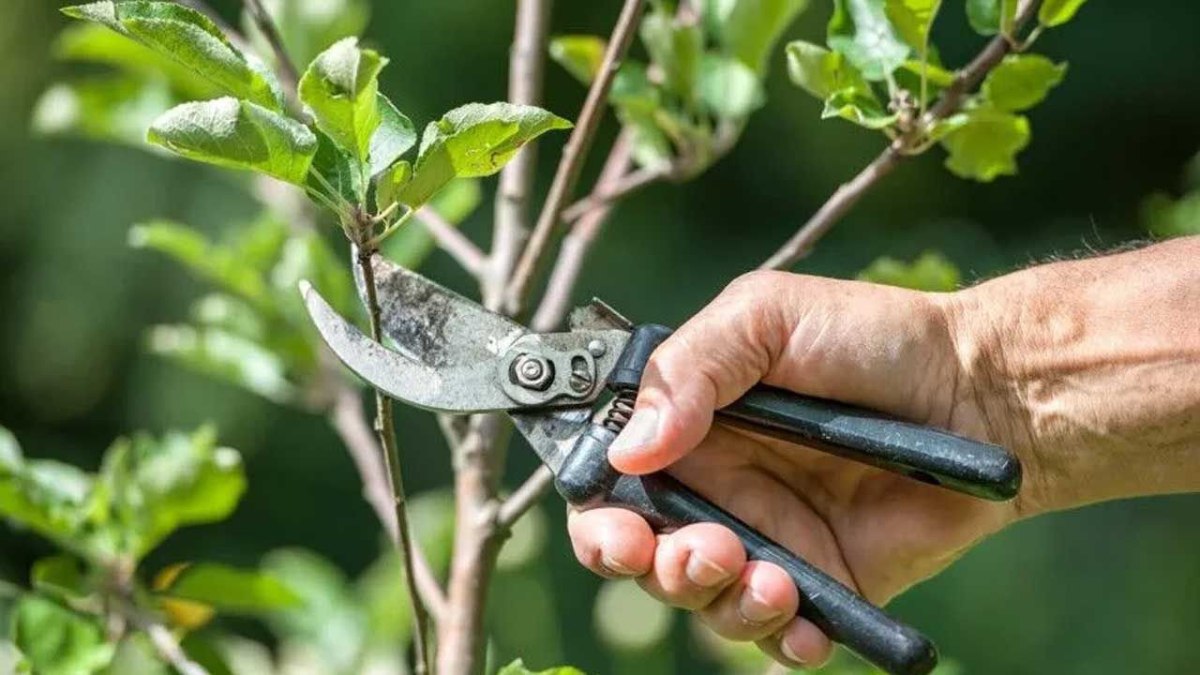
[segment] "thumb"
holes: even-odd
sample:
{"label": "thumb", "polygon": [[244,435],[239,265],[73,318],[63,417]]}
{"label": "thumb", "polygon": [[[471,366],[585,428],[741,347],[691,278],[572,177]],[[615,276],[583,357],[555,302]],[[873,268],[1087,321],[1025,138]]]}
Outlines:
{"label": "thumb", "polygon": [[624,473],[642,474],[664,469],[702,442],[711,427],[714,411],[731,403],[756,384],[770,371],[776,357],[783,351],[789,332],[769,288],[779,282],[778,273],[752,273],[734,281],[712,302],[660,345],[651,356],[644,372],[633,416],[609,449],[609,459],[614,468]]}

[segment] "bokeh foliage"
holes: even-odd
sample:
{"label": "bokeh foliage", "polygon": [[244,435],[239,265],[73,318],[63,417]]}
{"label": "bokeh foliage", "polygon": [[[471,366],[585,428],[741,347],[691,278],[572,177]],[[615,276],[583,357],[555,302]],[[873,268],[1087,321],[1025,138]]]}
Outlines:
{"label": "bokeh foliage", "polygon": [[[3,150],[26,161],[0,168],[13,207],[3,215],[4,296],[13,309],[4,331],[5,419],[40,456],[62,457],[86,466],[99,465],[98,448],[127,428],[188,426],[213,417],[245,455],[251,490],[230,524],[169,541],[150,557],[150,570],[181,560],[213,558],[253,569],[271,550],[302,544],[330,558],[344,589],[375,559],[379,545],[351,473],[322,423],[142,357],[141,336],[150,323],[180,322],[199,293],[172,268],[123,250],[127,225],[163,217],[191,224],[215,247],[237,239],[241,226],[264,217],[239,181],[95,144],[27,138],[22,129],[52,72],[45,47],[62,24],[43,3],[17,0],[4,41],[0,79],[11,93],[0,106]],[[1091,3],[1068,31],[1046,33],[1036,46],[1057,61],[1071,59],[1071,75],[1034,114],[1037,139],[1022,156],[1022,178],[981,189],[947,178],[935,161],[918,160],[898,174],[828,239],[804,270],[852,277],[884,254],[901,262],[866,274],[927,278],[919,256],[933,248],[958,265],[966,282],[1023,263],[1051,249],[1109,245],[1140,234],[1137,215],[1146,193],[1177,188],[1179,171],[1200,143],[1192,112],[1199,104],[1188,64],[1197,62],[1194,7],[1160,1],[1140,8],[1136,22],[1113,3]],[[929,629],[974,672],[1013,672],[1034,662],[1056,672],[1174,671],[1185,667],[1196,628],[1195,543],[1178,536],[1196,500],[1182,498],[1105,507],[1028,524],[1001,536],[937,580],[902,599],[897,611]],[[739,271],[755,263],[834,187],[878,150],[879,141],[815,122],[821,112],[788,87],[781,52],[763,58],[771,104],[757,111],[737,150],[690,186],[661,188],[623,208],[581,286],[638,317],[677,322]],[[508,8],[399,5],[378,6],[367,43],[395,59],[381,81],[414,118],[430,119],[472,97],[502,98],[504,56],[511,17]],[[618,670],[623,660],[594,636],[591,604],[596,582],[574,568],[555,513],[532,562],[538,573],[513,572],[513,588],[540,589],[546,615],[562,625],[549,647],[525,648],[530,665],[546,666],[567,656],[590,672]],[[177,72],[154,86],[145,54],[128,57],[146,71],[114,89],[83,87],[77,99],[84,136],[120,128],[135,142],[155,114],[181,100],[209,97]],[[338,37],[357,32],[367,17],[362,2],[344,15],[349,29],[331,28],[309,2],[282,2],[286,39],[303,64]],[[404,441],[424,458],[408,474],[420,486],[443,484],[446,464],[430,421],[413,414],[403,419]],[[559,3],[556,29],[603,33],[616,6]],[[682,621],[670,623],[674,669],[714,667]],[[22,582],[34,557],[48,550],[27,536],[4,545],[7,577]],[[575,110],[581,90],[563,75],[551,72],[547,108]],[[786,36],[817,41],[829,10],[815,5]],[[979,43],[947,30],[938,57],[959,64]],[[224,310],[196,306],[193,330],[225,328]],[[464,282],[434,253],[428,271],[453,283]],[[486,214],[465,215],[467,232],[478,236],[486,226]],[[519,628],[497,601],[496,630]],[[257,273],[269,281],[281,259],[266,260]],[[514,477],[530,466],[529,458],[515,458]],[[543,147],[543,162],[553,162],[557,148]],[[507,606],[538,596],[533,592],[511,598]],[[281,367],[285,381],[304,371]],[[1114,551],[1113,540],[1138,542]],[[327,241],[335,261],[345,253]]]}

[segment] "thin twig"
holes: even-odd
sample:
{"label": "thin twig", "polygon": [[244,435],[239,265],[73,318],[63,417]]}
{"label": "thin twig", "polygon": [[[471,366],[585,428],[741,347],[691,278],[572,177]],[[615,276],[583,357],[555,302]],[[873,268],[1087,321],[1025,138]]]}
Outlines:
{"label": "thin twig", "polygon": [[496,518],[497,526],[502,529],[510,528],[553,486],[554,474],[548,467],[543,465],[536,470],[504,501]]}
{"label": "thin twig", "polygon": [[606,106],[607,97],[613,81],[636,30],[644,0],[625,0],[620,14],[609,41],[600,69],[591,85],[575,127],[566,144],[546,199],[529,242],[521,256],[508,287],[506,306],[511,314],[520,310],[539,261],[560,218],[561,213],[573,191],[588,151]]}
{"label": "thin twig", "polygon": [[[598,202],[575,221],[561,246],[544,293],[530,324],[535,331],[549,331],[558,328],[567,312],[572,294],[586,257],[600,229],[610,213],[613,202],[609,199]],[[613,145],[592,194],[605,194],[615,191],[615,187],[627,174],[632,152],[632,140],[630,132],[623,130]]]}
{"label": "thin twig", "polygon": [[[340,374],[334,374],[340,380],[332,385],[335,389],[335,399],[330,412],[330,421],[354,463],[363,484],[364,496],[393,543],[400,548],[398,527],[392,489],[377,439],[365,417],[359,390],[340,378]],[[445,612],[445,595],[419,543],[413,540],[412,551],[415,584],[420,597],[436,623]]]}
{"label": "thin twig", "polygon": [[277,70],[284,81],[285,89],[290,92],[295,91],[299,81],[299,74],[295,65],[287,54],[282,38],[273,19],[263,6],[260,0],[243,0],[244,5],[251,16],[257,27],[269,44],[275,57]]}
{"label": "thin twig", "polygon": [[[491,310],[500,310],[508,281],[529,231],[529,206],[536,166],[536,143],[529,143],[502,170],[495,202],[493,239],[487,274],[482,286],[484,304]],[[548,27],[552,0],[518,0],[513,43],[510,52],[508,94],[509,102],[525,105],[541,104]]]}
{"label": "thin twig", "polygon": [[440,248],[447,252],[466,271],[477,278],[482,278],[488,263],[487,257],[475,244],[451,223],[444,218],[435,210],[427,206],[420,209],[415,216],[419,222],[434,239]]}
{"label": "thin twig", "polygon": [[[853,179],[839,187],[808,221],[761,265],[759,269],[782,269],[790,266],[810,253],[816,242],[830,230],[836,222],[861,200],[863,196],[894,169],[907,155],[903,152],[905,139],[901,138],[891,144]],[[1012,45],[1006,36],[997,36],[966,66],[958,71],[952,83],[925,116],[925,126],[953,115],[959,110],[966,96],[976,89],[989,72],[1011,51]],[[1021,5],[1013,24],[1013,32],[1018,31],[1036,12],[1041,0],[1028,0]]]}
{"label": "thin twig", "polygon": [[[428,651],[430,646],[426,611],[416,584],[414,570],[415,562],[414,547],[407,517],[407,504],[403,485],[402,468],[398,448],[395,442],[394,417],[390,399],[381,391],[375,389],[376,418],[375,425],[380,444],[386,456],[393,496],[398,538],[403,559],[404,581],[409,594],[413,610],[415,661],[415,674],[426,675],[431,672]],[[375,342],[382,342],[381,309],[378,300],[372,258],[374,251],[369,248],[359,248],[357,259],[364,281],[371,334]],[[363,223],[362,231],[369,232],[369,228]]]}
{"label": "thin twig", "polygon": [[596,189],[586,197],[575,202],[565,209],[562,214],[562,220],[567,223],[572,223],[582,217],[585,213],[627,197],[633,193],[665,177],[668,172],[658,167],[643,167],[623,175],[614,181],[610,181],[604,189],[598,184]]}
{"label": "thin twig", "polygon": [[188,657],[171,631],[159,621],[147,615],[142,611],[130,605],[126,614],[128,619],[140,630],[146,634],[158,656],[181,675],[210,675],[206,669]]}

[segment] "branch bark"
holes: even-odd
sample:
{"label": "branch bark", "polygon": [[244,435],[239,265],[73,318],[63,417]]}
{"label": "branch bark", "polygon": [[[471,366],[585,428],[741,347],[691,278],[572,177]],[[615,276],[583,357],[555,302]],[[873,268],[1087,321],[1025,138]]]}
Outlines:
{"label": "branch bark", "polygon": [[567,142],[546,199],[529,242],[521,256],[508,287],[505,303],[510,314],[519,313],[539,261],[560,218],[562,210],[573,191],[606,105],[608,93],[623,58],[636,31],[644,0],[626,0],[610,38],[600,69],[591,85],[575,127]]}
{"label": "branch bark", "polygon": [[415,218],[435,240],[439,247],[445,251],[466,271],[475,277],[482,280],[488,266],[488,259],[476,245],[451,223],[445,219],[435,210],[427,206],[422,208],[415,214]]}
{"label": "branch bark", "polygon": [[[395,441],[394,418],[390,399],[376,388],[375,393],[376,420],[375,429],[381,446],[387,459],[388,476],[390,480],[397,530],[397,537],[401,549],[405,582],[413,609],[415,665],[415,675],[427,675],[430,671],[428,629],[427,624],[428,618],[415,581],[414,566],[414,547],[407,517],[407,504],[403,484],[402,467]],[[374,251],[366,247],[359,247],[357,260],[363,276],[372,338],[377,342],[382,342],[381,313],[371,257]],[[360,224],[360,229],[365,233],[364,240],[370,235],[369,224]]]}
{"label": "branch bark", "polygon": [[[895,169],[905,156],[905,138],[895,140],[878,156],[852,179],[839,187],[808,221],[761,265],[759,269],[781,269],[789,267],[809,254],[817,242],[870,190]],[[925,116],[925,127],[935,121],[944,119],[958,112],[966,96],[978,87],[986,76],[1014,47],[1010,37],[1001,35],[992,39],[970,63],[956,73],[955,79]],[[1019,6],[1012,29],[1015,34],[1036,13],[1041,0],[1026,0]]]}
{"label": "branch bark", "polygon": [[[484,305],[493,310],[501,309],[505,290],[529,230],[529,204],[536,167],[536,143],[530,143],[519,152],[502,171],[495,203],[492,249],[483,286]],[[508,96],[510,102],[525,105],[538,105],[541,101],[548,28],[553,0],[518,0],[514,38],[510,53]]]}

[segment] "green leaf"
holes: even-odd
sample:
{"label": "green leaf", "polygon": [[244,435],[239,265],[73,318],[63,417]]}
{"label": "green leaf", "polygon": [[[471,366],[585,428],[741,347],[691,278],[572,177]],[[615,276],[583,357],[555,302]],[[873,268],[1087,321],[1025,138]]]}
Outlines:
{"label": "green leaf", "polygon": [[997,109],[1014,112],[1028,109],[1042,101],[1051,89],[1059,84],[1066,75],[1067,64],[1055,64],[1046,57],[1034,54],[1023,55],[1013,54],[1005,57],[1001,63],[989,73],[982,86],[981,91],[990,104]]}
{"label": "green leaf", "polygon": [[907,60],[902,64],[901,69],[919,78],[924,76],[930,85],[939,88],[949,87],[953,82],[955,77],[954,73],[932,62],[924,62],[917,60]]}
{"label": "green leaf", "polygon": [[15,439],[6,431],[0,434],[0,516],[34,531],[64,546],[71,546],[87,516],[85,508],[93,483],[91,476],[73,466],[52,460],[24,460]]}
{"label": "green leaf", "polygon": [[301,186],[304,182],[318,145],[316,136],[304,125],[253,103],[226,97],[210,101],[187,103],[167,111],[154,122],[147,135],[149,141],[187,158],[230,168],[254,170]]}
{"label": "green leaf", "polygon": [[129,230],[128,241],[132,247],[156,250],[174,259],[201,277],[255,303],[266,302],[266,287],[264,281],[251,264],[227,248],[214,246],[199,232],[182,224],[161,220],[135,225]]}
{"label": "green leaf", "polygon": [[988,108],[979,108],[968,113],[960,126],[949,132],[941,141],[949,154],[946,160],[946,168],[960,177],[989,182],[1002,175],[1014,175],[1017,170],[1015,156],[1029,143],[1030,131],[1028,120],[1021,116]]}
{"label": "green leaf", "polygon": [[1041,24],[1050,27],[1059,26],[1071,20],[1086,0],[1044,0],[1039,8],[1038,19]]}
{"label": "green leaf", "polygon": [[352,316],[361,306],[353,286],[351,275],[343,258],[334,252],[324,237],[319,232],[309,232],[290,237],[271,273],[271,282],[277,291],[292,302],[292,316],[307,327],[311,322],[301,299],[296,290],[300,279],[307,279],[335,309],[345,316]]}
{"label": "green leaf", "polygon": [[[436,242],[425,227],[418,222],[412,222],[387,239],[383,246],[386,256],[394,262],[409,269],[417,269],[436,248]],[[457,225],[467,218],[478,206],[482,199],[481,189],[477,181],[472,179],[456,179],[451,181],[433,197],[427,208],[432,208],[447,222]],[[419,213],[415,219],[420,220]]]}
{"label": "green leaf", "polygon": [[240,335],[218,328],[200,328],[184,325],[160,325],[152,328],[148,334],[147,345],[150,352],[170,359],[191,370],[231,383],[277,403],[290,403],[300,394],[287,376],[287,366],[279,356],[261,344]]}
{"label": "green leaf", "polygon": [[932,251],[924,253],[910,264],[885,256],[876,260],[856,277],[860,280],[918,290],[938,292],[949,292],[957,289],[961,281],[961,275],[957,267],[940,254]]}
{"label": "green leaf", "polygon": [[359,49],[357,38],[349,37],[337,42],[314,59],[301,78],[298,91],[301,100],[310,110],[316,119],[319,127],[343,148],[351,152],[360,163],[368,162],[371,139],[381,120],[377,97],[378,91],[378,74],[389,61],[371,49]]}
{"label": "green leaf", "polygon": [[194,433],[170,432],[160,439],[139,433],[131,439],[118,441],[109,451],[99,479],[112,490],[113,513],[126,535],[126,548],[136,558],[140,558],[180,526],[214,522],[224,519],[233,511],[245,489],[245,479],[240,455],[234,450],[216,445],[215,432],[204,426]]}
{"label": "green leaf", "polygon": [[357,672],[362,665],[358,658],[365,640],[367,627],[366,618],[342,572],[330,562],[311,552],[297,549],[287,549],[272,552],[264,559],[262,568],[289,588],[302,599],[300,606],[283,610],[268,618],[275,633],[303,643],[306,648],[316,650],[324,662],[321,672]]}
{"label": "green leaf", "polygon": [[602,38],[591,35],[565,35],[552,38],[549,44],[549,56],[584,85],[589,85],[600,70],[607,44]]}
{"label": "green leaf", "polygon": [[808,4],[808,0],[705,0],[702,6],[706,24],[716,37],[724,52],[737,58],[760,74],[765,69],[776,42],[795,18]]}
{"label": "green leaf", "polygon": [[904,40],[919,54],[925,53],[929,44],[929,35],[934,21],[940,9],[941,0],[885,0],[885,11],[888,18]]}
{"label": "green leaf", "polygon": [[482,104],[474,103],[451,110],[438,121],[428,125],[423,134],[419,156],[411,172],[404,162],[399,163],[381,177],[380,189],[387,195],[378,201],[381,209],[390,205],[389,197],[411,208],[418,208],[453,178],[484,177],[498,172],[524,145],[547,131],[570,128],[570,122],[539,108],[505,103]]}
{"label": "green leaf", "polygon": [[57,555],[40,559],[35,562],[31,570],[31,580],[33,588],[43,594],[62,600],[76,599],[88,594],[85,577],[78,558],[68,555]]}
{"label": "green leaf", "polygon": [[969,23],[976,32],[985,36],[995,35],[1003,32],[1007,33],[1015,19],[1017,0],[966,0],[966,9]]}
{"label": "green leaf", "polygon": [[1147,199],[1142,208],[1142,220],[1153,235],[1163,238],[1196,235],[1200,234],[1200,190],[1186,194],[1177,201],[1164,194],[1154,194]]}
{"label": "green leaf", "polygon": [[380,123],[371,139],[369,152],[370,158],[369,175],[375,176],[390,166],[416,143],[417,135],[411,120],[397,110],[393,103],[380,93],[377,98],[377,104],[380,115]]}
{"label": "green leaf", "polygon": [[861,92],[854,89],[847,89],[834,93],[826,100],[821,119],[841,118],[868,129],[877,130],[885,128],[894,124],[898,118],[898,114],[886,112],[874,94]]}
{"label": "green leaf", "polygon": [[661,68],[664,74],[664,88],[690,103],[695,97],[695,88],[700,66],[700,58],[703,51],[703,35],[697,22],[681,22],[664,9],[660,8],[645,17],[640,28],[640,35],[652,62]]}
{"label": "green leaf", "polygon": [[501,668],[496,675],[585,675],[582,671],[574,667],[564,666],[554,667],[547,669],[535,671],[526,667],[522,659],[518,659]]}
{"label": "green leaf", "polygon": [[739,60],[714,54],[705,54],[701,64],[699,87],[700,97],[706,108],[718,118],[737,120],[743,119],[763,105],[765,98],[758,76],[752,69]]}
{"label": "green leaf", "polygon": [[115,3],[107,0],[86,5],[63,8],[63,12],[72,17],[98,22],[140,42],[159,54],[174,60],[212,82],[224,91],[257,104],[278,110],[282,108],[282,96],[278,84],[263,64],[237,50],[212,21],[199,12],[172,2],[148,2],[139,0]]}
{"label": "green leaf", "polygon": [[310,189],[330,197],[335,204],[356,205],[360,203],[366,190],[362,166],[353,155],[324,133],[317,130],[318,147],[308,173],[306,184]]}
{"label": "green leaf", "polygon": [[82,616],[51,601],[34,595],[24,595],[14,610],[12,629],[13,642],[21,651],[35,673],[39,675],[84,675],[97,672],[109,664],[116,648],[105,641],[103,630],[96,620]]}
{"label": "green leaf", "polygon": [[867,80],[876,81],[884,80],[902,64],[911,53],[911,49],[896,33],[885,12],[885,0],[834,0],[834,13],[829,22],[827,40],[830,48],[845,55],[860,71]]}
{"label": "green leaf", "polygon": [[819,99],[826,100],[836,92],[852,90],[865,95],[872,94],[870,87],[856,67],[838,52],[832,52],[818,45],[802,41],[795,41],[788,44],[786,50],[789,74],[793,82]]}
{"label": "green leaf", "polygon": [[218,612],[251,615],[258,615],[298,606],[301,599],[282,582],[269,574],[253,570],[240,569],[216,563],[199,563],[188,565],[172,579],[170,585],[156,590],[161,594],[174,598],[203,603],[215,608]]}

